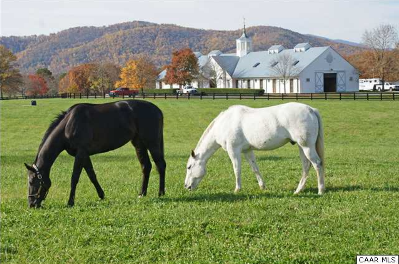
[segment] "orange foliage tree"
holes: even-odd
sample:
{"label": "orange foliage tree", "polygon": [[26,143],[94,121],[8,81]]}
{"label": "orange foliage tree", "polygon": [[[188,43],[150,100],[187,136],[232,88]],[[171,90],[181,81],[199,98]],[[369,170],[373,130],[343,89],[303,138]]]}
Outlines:
{"label": "orange foliage tree", "polygon": [[59,92],[80,93],[90,93],[91,82],[90,77],[96,66],[91,63],[87,64],[83,64],[75,67],[70,70],[64,78],[60,81],[59,88]]}
{"label": "orange foliage tree", "polygon": [[165,78],[165,82],[168,84],[175,84],[183,85],[190,84],[194,79],[198,77],[199,73],[198,59],[192,51],[191,49],[188,48],[173,52],[172,62],[166,68],[167,72]]}
{"label": "orange foliage tree", "polygon": [[153,88],[155,85],[155,83],[158,72],[156,67],[149,57],[145,56],[140,56],[139,58],[128,61],[125,66],[121,69],[120,80],[115,83],[115,87],[123,87],[135,89],[140,89]]}
{"label": "orange foliage tree", "polygon": [[47,93],[49,89],[48,88],[47,84],[44,78],[38,75],[34,75],[30,74],[32,75],[28,75],[27,82],[25,83],[26,87],[26,94],[30,96],[32,96],[43,95]]}

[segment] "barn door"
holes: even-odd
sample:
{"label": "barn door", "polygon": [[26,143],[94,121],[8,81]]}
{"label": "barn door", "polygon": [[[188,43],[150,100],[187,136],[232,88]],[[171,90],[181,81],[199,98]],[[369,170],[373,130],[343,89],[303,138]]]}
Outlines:
{"label": "barn door", "polygon": [[324,90],[324,73],[320,72],[316,72],[315,75],[316,73],[315,80],[315,92],[323,92]]}
{"label": "barn door", "polygon": [[346,90],[346,83],[345,72],[338,72],[337,75],[337,92],[345,92]]}

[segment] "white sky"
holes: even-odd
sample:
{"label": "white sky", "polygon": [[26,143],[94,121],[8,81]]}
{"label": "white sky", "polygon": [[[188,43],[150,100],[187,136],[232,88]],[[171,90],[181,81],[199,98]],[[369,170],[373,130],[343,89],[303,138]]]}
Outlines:
{"label": "white sky", "polygon": [[383,23],[389,23],[399,28],[399,0],[255,0],[124,0],[0,0],[0,16],[0,36],[16,36],[49,34],[73,27],[82,26],[100,26],[137,20],[206,29],[233,30],[241,28],[245,16],[247,26],[267,25],[281,27],[304,34],[312,34],[335,39],[343,39],[351,41],[360,42],[364,30],[373,28]]}

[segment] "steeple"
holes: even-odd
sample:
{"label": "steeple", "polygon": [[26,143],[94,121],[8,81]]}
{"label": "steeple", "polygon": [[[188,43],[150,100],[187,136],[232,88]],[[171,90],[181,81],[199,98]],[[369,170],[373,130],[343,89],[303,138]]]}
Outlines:
{"label": "steeple", "polygon": [[246,34],[245,19],[244,17],[243,19],[243,33],[241,37],[242,38],[243,37],[248,38],[247,34]]}
{"label": "steeple", "polygon": [[252,39],[247,36],[245,24],[245,17],[244,19],[244,23],[243,32],[240,38],[236,40],[236,52],[237,56],[242,57],[246,55],[252,51]]}

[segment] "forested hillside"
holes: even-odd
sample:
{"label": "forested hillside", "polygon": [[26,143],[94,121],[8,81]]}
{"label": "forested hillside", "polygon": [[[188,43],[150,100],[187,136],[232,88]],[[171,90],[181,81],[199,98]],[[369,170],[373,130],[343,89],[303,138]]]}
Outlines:
{"label": "forested hillside", "polygon": [[[215,49],[225,52],[235,52],[235,41],[241,34],[241,30],[227,31],[207,30],[188,28],[173,25],[157,24],[139,21],[135,21],[100,27],[80,27],[64,30],[58,33],[46,36],[0,37],[0,43],[13,51],[17,55],[19,67],[23,73],[34,72],[39,68],[47,67],[54,73],[65,72],[72,67],[83,63],[105,61],[123,65],[131,58],[138,55],[148,55],[160,67],[168,63],[174,50],[188,47],[195,51],[206,53]],[[358,47],[336,42],[320,37],[305,35],[282,28],[267,26],[248,27],[247,32],[253,39],[253,46],[255,51],[268,49],[272,44],[281,44],[287,48],[291,48],[301,42],[308,42],[314,46],[331,46],[344,55],[348,55],[360,50]]]}

